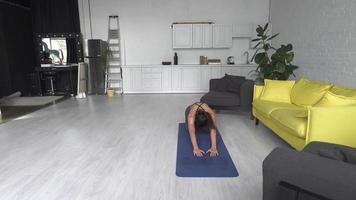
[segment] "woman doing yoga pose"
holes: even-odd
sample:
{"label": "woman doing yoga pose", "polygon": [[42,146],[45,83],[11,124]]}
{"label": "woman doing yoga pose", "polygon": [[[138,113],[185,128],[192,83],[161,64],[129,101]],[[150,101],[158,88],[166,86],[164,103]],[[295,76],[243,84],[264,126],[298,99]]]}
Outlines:
{"label": "woman doing yoga pose", "polygon": [[[186,127],[189,133],[191,141],[193,148],[193,152],[194,156],[202,157],[204,153],[210,153],[210,156],[218,156],[216,133],[216,117],[215,113],[207,104],[198,102],[200,103],[195,103],[187,107],[185,113],[186,123]],[[210,149],[206,152],[205,152],[199,148],[196,137],[196,129],[200,129],[205,132],[210,133],[211,145]]]}

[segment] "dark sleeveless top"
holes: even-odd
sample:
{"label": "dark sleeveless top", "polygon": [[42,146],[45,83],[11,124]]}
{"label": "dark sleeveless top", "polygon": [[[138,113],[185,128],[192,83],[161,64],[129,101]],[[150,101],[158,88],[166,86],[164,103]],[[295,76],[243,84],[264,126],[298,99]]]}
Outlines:
{"label": "dark sleeveless top", "polygon": [[[185,111],[185,124],[188,131],[188,116],[191,110],[191,108],[193,105],[197,105],[198,107],[197,111],[200,110],[201,110],[205,111],[202,106],[205,103],[197,102],[187,107]],[[205,126],[201,127],[195,127],[198,128],[204,131],[204,132],[208,132],[208,133],[210,132],[210,128],[208,126]]]}

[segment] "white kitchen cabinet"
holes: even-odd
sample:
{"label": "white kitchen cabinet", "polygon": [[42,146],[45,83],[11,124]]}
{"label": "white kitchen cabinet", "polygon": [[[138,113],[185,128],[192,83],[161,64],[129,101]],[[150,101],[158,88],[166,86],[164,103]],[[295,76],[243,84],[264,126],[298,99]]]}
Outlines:
{"label": "white kitchen cabinet", "polygon": [[184,91],[195,91],[200,90],[200,68],[199,66],[197,67],[181,67],[182,73],[181,79],[182,83],[182,88],[180,88]]}
{"label": "white kitchen cabinet", "polygon": [[210,90],[209,89],[209,83],[211,78],[212,80],[212,67],[201,67],[200,74],[201,78],[200,76],[200,84],[201,84],[200,86],[201,90],[206,91]]}
{"label": "white kitchen cabinet", "polygon": [[181,49],[202,48],[231,48],[232,44],[233,30],[232,25],[218,24],[174,24],[172,33],[173,47],[175,49]]}
{"label": "white kitchen cabinet", "polygon": [[141,74],[142,79],[141,83],[142,83],[141,89],[146,91],[146,90],[150,91],[161,90],[162,88],[162,69],[160,68],[148,67],[144,67],[146,68],[142,68],[142,76]]}
{"label": "white kitchen cabinet", "polygon": [[213,47],[216,48],[231,48],[232,46],[232,25],[218,24],[214,24],[213,27]]}
{"label": "white kitchen cabinet", "polygon": [[211,24],[204,24],[202,25],[203,33],[203,48],[212,48],[213,46],[213,29]]}
{"label": "white kitchen cabinet", "polygon": [[213,46],[212,41],[213,43],[212,26],[211,24],[193,24],[193,36],[192,40],[193,44],[193,48],[212,48]]}
{"label": "white kitchen cabinet", "polygon": [[232,66],[231,67],[227,66],[223,66],[221,69],[221,75],[223,76],[221,76],[222,78],[225,74],[237,76],[241,76],[241,69],[240,67],[236,67]]}
{"label": "white kitchen cabinet", "polygon": [[172,67],[172,90],[173,92],[177,92],[181,91],[182,87],[182,86],[181,82],[182,83],[181,79],[182,75],[182,67],[181,67],[176,66]]}
{"label": "white kitchen cabinet", "polygon": [[144,65],[142,66],[123,66],[123,79],[124,93],[203,93],[208,92],[210,79],[220,78],[224,76],[225,74],[241,76],[246,76],[248,72],[256,68],[256,65],[236,65],[232,66],[226,65],[172,65],[168,66],[156,65]]}
{"label": "white kitchen cabinet", "polygon": [[172,92],[175,93],[190,93],[198,91],[202,90],[201,89],[200,80],[201,80],[200,75],[200,68],[198,65],[197,67],[187,66],[181,67],[183,66],[172,66]]}
{"label": "white kitchen cabinet", "polygon": [[172,76],[171,67],[156,66],[147,66],[143,67],[141,66],[137,66],[123,67],[123,79],[124,83],[123,85],[125,93],[156,93],[167,92],[171,91],[172,85]]}
{"label": "white kitchen cabinet", "polygon": [[221,67],[211,67],[211,79],[217,79],[222,77],[221,72]]}
{"label": "white kitchen cabinet", "polygon": [[193,33],[192,43],[193,43],[192,47],[195,48],[203,48],[203,31],[202,24],[193,24],[192,29],[193,27],[192,35]]}
{"label": "white kitchen cabinet", "polygon": [[173,48],[176,49],[192,48],[193,46],[193,42],[192,35],[193,37],[192,30],[192,24],[174,24],[173,27],[172,35],[173,43]]}
{"label": "white kitchen cabinet", "polygon": [[123,87],[124,91],[140,91],[141,89],[141,83],[142,79],[141,74],[142,76],[141,70],[142,70],[141,66],[132,66],[129,68],[123,68]]}
{"label": "white kitchen cabinet", "polygon": [[162,90],[165,91],[171,91],[172,87],[172,68],[170,67],[162,67]]}

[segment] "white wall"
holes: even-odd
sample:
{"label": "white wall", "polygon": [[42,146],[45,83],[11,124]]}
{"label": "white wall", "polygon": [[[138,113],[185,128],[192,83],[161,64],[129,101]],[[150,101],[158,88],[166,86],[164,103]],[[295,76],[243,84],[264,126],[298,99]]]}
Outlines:
{"label": "white wall", "polygon": [[291,42],[295,47],[296,56],[295,63],[301,67],[297,72],[298,76],[303,76],[314,79],[332,82],[348,86],[356,86],[356,0],[272,0],[271,18],[273,26],[273,32],[282,34],[274,44]]}
{"label": "white wall", "polygon": [[[124,41],[126,56],[126,64],[130,65],[139,64],[157,64],[164,60],[172,61],[174,52],[172,48],[170,24],[177,21],[212,21],[216,23],[264,23],[268,20],[269,8],[269,2],[266,0],[90,0],[92,17],[92,32],[93,38],[99,38],[107,40],[108,15],[112,14],[116,14],[120,16],[121,33]],[[249,44],[248,39],[234,39],[233,49],[224,50],[177,50],[181,64],[186,64],[199,63],[199,55],[204,55],[210,58],[220,58],[224,63],[227,56],[234,55],[238,62],[244,62],[243,52],[248,50]],[[82,31],[85,38],[90,38],[88,7],[88,0],[79,0],[82,26]]]}

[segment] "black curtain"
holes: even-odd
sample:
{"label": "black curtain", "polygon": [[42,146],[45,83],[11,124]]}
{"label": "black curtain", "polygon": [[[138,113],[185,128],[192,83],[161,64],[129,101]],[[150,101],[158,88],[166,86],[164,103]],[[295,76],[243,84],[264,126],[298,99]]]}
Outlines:
{"label": "black curtain", "polygon": [[[39,65],[38,54],[39,50],[35,44],[35,36],[40,33],[80,33],[80,26],[78,4],[77,0],[20,0],[9,3],[0,0],[0,97],[5,96],[17,91],[24,93],[28,90],[29,82],[27,76],[29,73],[33,72],[35,67]],[[77,62],[74,44],[70,44],[69,62]],[[26,2],[18,6],[14,5],[19,2]],[[31,4],[30,8],[25,7]]]}
{"label": "black curtain", "polygon": [[33,29],[35,33],[80,33],[80,24],[79,15],[78,4],[77,0],[31,0],[31,6],[33,21]]}
{"label": "black curtain", "polygon": [[78,63],[78,51],[77,47],[76,40],[75,38],[68,38],[66,39],[67,49],[67,63]]}
{"label": "black curtain", "polygon": [[[5,40],[4,32],[2,31],[0,31],[0,98],[10,93],[11,93],[12,89],[11,88],[11,83],[9,67],[8,61],[7,52],[5,44],[6,38]],[[4,20],[1,8],[2,5],[0,5],[0,30],[4,30],[3,21]]]}
{"label": "black curtain", "polygon": [[[35,34],[48,33],[80,33],[80,23],[78,5],[78,0],[32,0],[31,3],[32,15],[33,27]],[[78,63],[77,54],[78,53],[77,49],[76,40],[67,38],[67,63]]]}
{"label": "black curtain", "polygon": [[21,91],[22,93],[26,93],[28,88],[28,74],[34,70],[35,64],[35,57],[33,37],[31,22],[31,15],[30,10],[23,7],[10,4],[4,2],[0,2],[0,97],[5,96],[17,91]]}

